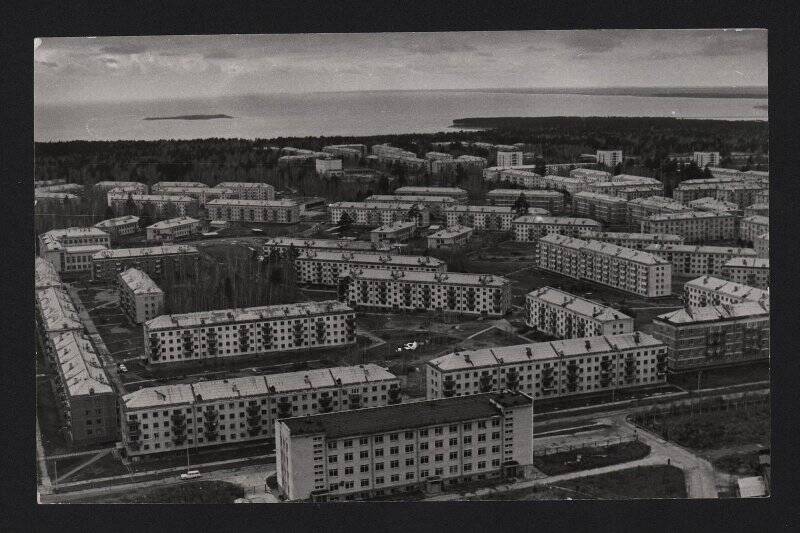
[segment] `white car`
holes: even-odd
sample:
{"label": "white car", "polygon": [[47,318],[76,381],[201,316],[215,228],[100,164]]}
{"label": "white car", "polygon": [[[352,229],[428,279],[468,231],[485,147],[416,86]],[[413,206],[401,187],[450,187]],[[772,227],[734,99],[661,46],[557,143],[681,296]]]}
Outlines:
{"label": "white car", "polygon": [[417,349],[418,348],[418,344],[415,340],[414,342],[408,343],[407,343],[402,347],[406,350],[410,350],[412,351]]}
{"label": "white car", "polygon": [[187,480],[201,477],[202,474],[197,470],[190,470],[185,473],[180,474],[180,479],[185,480]]}
{"label": "white car", "polygon": [[126,366],[123,364],[119,364],[118,368],[120,373],[125,373],[128,371]]}

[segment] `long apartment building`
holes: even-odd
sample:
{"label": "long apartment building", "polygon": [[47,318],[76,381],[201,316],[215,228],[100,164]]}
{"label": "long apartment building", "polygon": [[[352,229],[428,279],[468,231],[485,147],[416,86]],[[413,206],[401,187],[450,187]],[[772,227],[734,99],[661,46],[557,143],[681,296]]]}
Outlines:
{"label": "long apartment building", "polygon": [[263,247],[263,252],[266,257],[274,253],[282,255],[293,248],[298,254],[305,250],[332,251],[349,251],[361,253],[385,254],[391,251],[392,245],[385,243],[377,243],[370,241],[343,239],[320,239],[285,237],[275,237],[265,240]]}
{"label": "long apartment building", "polygon": [[628,224],[639,225],[650,216],[665,213],[675,213],[692,211],[690,208],[672,199],[661,196],[648,196],[650,197],[638,198],[629,201],[626,207]]}
{"label": "long apartment building", "polygon": [[370,231],[370,240],[375,243],[386,242],[391,242],[398,243],[406,241],[414,237],[416,233],[417,229],[415,222],[410,222],[399,221],[391,224],[383,225]]}
{"label": "long apartment building", "polygon": [[211,220],[223,220],[233,222],[255,222],[292,224],[300,221],[300,205],[294,201],[286,200],[254,200],[232,199],[216,199],[208,202],[205,206]]}
{"label": "long apartment building", "polygon": [[345,159],[350,159],[356,162],[367,155],[367,147],[362,144],[346,144],[344,145],[328,145],[322,148],[322,151],[331,155]]}
{"label": "long apartment building", "polygon": [[182,216],[157,222],[151,225],[146,228],[146,235],[147,241],[158,242],[173,242],[179,239],[191,236],[200,232],[201,223],[200,220],[186,216]]}
{"label": "long apartment building", "polygon": [[555,214],[563,212],[564,208],[564,197],[563,193],[557,191],[539,190],[515,189],[495,189],[489,191],[486,195],[486,201],[488,205],[507,206],[514,206],[521,195],[527,203],[528,207],[534,208],[545,209],[548,213]]}
{"label": "long apartment building", "polygon": [[164,313],[164,292],[144,271],[134,268],[130,268],[118,274],[117,284],[120,308],[129,316],[134,323],[141,324]]}
{"label": "long apartment building", "polygon": [[465,204],[468,199],[468,192],[463,189],[455,187],[428,187],[406,186],[395,189],[393,194],[401,196],[432,196],[449,198],[453,198],[458,203]]}
{"label": "long apartment building", "polygon": [[513,168],[503,167],[493,167],[485,168],[482,174],[485,181],[490,182],[502,182],[514,184],[528,189],[532,189],[536,188],[538,183],[537,178],[542,177],[534,171],[535,165]]}
{"label": "long apartment building", "polygon": [[425,159],[418,158],[414,152],[407,151],[400,148],[390,146],[387,144],[371,146],[371,153],[378,158],[379,161],[386,163],[395,163],[414,168],[421,169],[426,167],[427,163]]}
{"label": "long apartment building", "polygon": [[538,331],[557,338],[578,338],[605,335],[614,335],[634,332],[634,319],[627,315],[613,308],[585,298],[551,287],[542,287],[527,294],[526,299],[525,321],[528,326]]}
{"label": "long apartment building", "polygon": [[684,237],[686,243],[693,243],[714,240],[728,240],[737,238],[737,217],[733,214],[727,213],[700,211],[685,211],[687,212],[665,213],[650,216],[641,222],[641,231],[647,233],[662,233],[677,234]]}
{"label": "long apartment building", "polygon": [[170,187],[161,187],[159,190],[160,194],[169,195],[189,196],[196,200],[200,206],[205,206],[209,201],[217,199],[225,199],[238,198],[237,193],[232,189],[226,189],[219,187],[191,187],[174,186]]}
{"label": "long apartment building", "polygon": [[166,245],[162,246],[103,250],[94,254],[92,258],[92,279],[98,281],[108,281],[116,279],[118,273],[132,267],[142,270],[152,277],[158,279],[170,268],[177,270],[183,269],[187,270],[195,268],[199,264],[200,256],[198,249],[188,245]]}
{"label": "long apartment building", "polygon": [[371,309],[443,311],[458,313],[500,317],[505,315],[510,307],[510,283],[508,279],[490,274],[467,274],[461,273],[394,271],[371,269],[353,269],[340,273],[338,291],[340,300],[347,302],[350,307]]}
{"label": "long apartment building", "polygon": [[754,302],[764,302],[769,303],[769,291],[728,280],[706,275],[687,282],[684,286],[684,296],[687,306],[701,306],[735,304],[749,301]]}
{"label": "long apartment building", "polygon": [[101,181],[94,184],[94,189],[102,193],[106,193],[111,190],[120,187],[128,188],[131,192],[135,191],[142,194],[148,194],[148,186],[144,183],[132,181]]}
{"label": "long apartment building", "polygon": [[513,222],[518,216],[517,212],[510,206],[457,205],[445,207],[444,213],[447,226],[461,225],[471,227],[474,229],[493,230],[502,230],[506,231],[511,230],[513,226]]}
{"label": "long apartment building", "polygon": [[126,456],[134,458],[178,450],[205,448],[261,440],[274,436],[275,421],[281,418],[387,405],[400,401],[400,380],[379,365],[367,364],[358,366],[325,368],[270,375],[260,375],[173,385],[151,386],[123,395],[119,403],[120,433]]}
{"label": "long apartment building", "polygon": [[672,273],[682,275],[698,275],[707,274],[720,275],[726,262],[735,257],[756,257],[755,249],[720,246],[712,246],[681,244],[653,244],[644,248],[645,251],[672,263]]}
{"label": "long apartment building", "polygon": [[584,240],[594,240],[614,244],[618,246],[640,250],[652,244],[681,244],[685,241],[681,235],[659,234],[616,232],[606,232],[590,230],[584,230],[578,233],[578,237]]}
{"label": "long apartment building", "polygon": [[656,385],[666,382],[667,347],[664,343],[650,335],[638,332],[624,334],[565,339],[554,341],[453,352],[429,361],[426,366],[426,390],[428,399],[466,396],[506,389],[516,389],[536,399],[565,397],[597,392]]}
{"label": "long apartment building", "polygon": [[49,205],[75,206],[75,207],[79,206],[81,202],[81,198],[75,194],[59,192],[54,192],[39,190],[34,190],[34,206],[39,203]]}
{"label": "long apartment building", "polygon": [[740,303],[687,308],[660,315],[653,320],[653,335],[668,346],[668,367],[671,372],[680,372],[712,367],[726,366],[770,358],[770,308],[767,302],[746,302]]}
{"label": "long apartment building", "polygon": [[445,207],[455,205],[459,202],[450,197],[438,196],[424,196],[398,195],[394,194],[392,195],[372,195],[364,199],[364,203],[379,203],[390,204],[411,203],[425,206],[432,213],[440,214]]}
{"label": "long apartment building", "polygon": [[671,294],[671,267],[670,263],[649,253],[598,241],[586,241],[562,235],[550,234],[538,239],[538,268],[555,272],[569,277],[591,281],[648,298],[653,297],[667,296]]}
{"label": "long apartment building", "polygon": [[767,289],[770,284],[770,264],[768,258],[760,258],[751,256],[745,257],[733,257],[725,262],[721,269],[720,275],[724,278],[745,285],[762,289]]}
{"label": "long apartment building", "polygon": [[757,236],[754,242],[754,248],[756,251],[758,257],[765,258],[769,258],[769,231]]}
{"label": "long apartment building", "polygon": [[527,215],[514,219],[513,224],[514,235],[517,242],[531,242],[536,243],[543,235],[554,234],[565,235],[576,237],[583,231],[589,230],[594,231],[598,231],[602,229],[601,225],[598,221],[585,218],[538,216]]}
{"label": "long apartment building", "polygon": [[35,191],[41,193],[47,192],[54,193],[64,193],[79,194],[84,191],[84,186],[76,183],[66,183],[62,184],[57,184],[45,186],[41,186],[35,187]]}
{"label": "long apartment building", "polygon": [[36,290],[36,311],[37,329],[41,337],[48,366],[55,370],[50,377],[56,399],[59,422],[68,442],[73,445],[88,445],[114,441],[117,437],[116,397],[102,363],[88,337],[84,334],[79,315],[68,293],[62,286],[55,285]]}
{"label": "long apartment building", "polygon": [[50,261],[58,273],[77,273],[91,271],[93,254],[108,248],[111,243],[109,234],[96,227],[75,227],[71,228],[50,230],[38,236],[39,256]]}
{"label": "long apartment building", "polygon": [[727,183],[720,186],[716,191],[715,198],[721,201],[731,202],[741,206],[746,206],[755,203],[757,195],[762,191],[769,188],[757,183]]}
{"label": "long apartment building", "polygon": [[275,200],[275,188],[267,183],[257,182],[223,182],[216,185],[218,189],[233,191],[237,198],[252,200]]}
{"label": "long apartment building", "polygon": [[343,271],[355,268],[418,272],[446,272],[448,264],[436,258],[427,256],[393,255],[365,254],[357,252],[340,252],[316,250],[305,250],[295,259],[297,282],[332,286],[336,286],[339,282],[339,274]]}
{"label": "long apartment building", "polygon": [[288,500],[335,501],[365,499],[421,490],[431,492],[460,483],[495,478],[520,477],[521,466],[532,463],[533,400],[523,393],[506,391],[468,397],[439,399],[360,410],[281,419],[275,423],[277,482]]}
{"label": "long apartment building", "polygon": [[187,214],[187,210],[192,206],[197,205],[197,200],[191,196],[181,195],[143,194],[122,191],[118,188],[108,192],[107,196],[110,207],[117,213],[122,212],[125,208],[129,199],[132,201],[136,209],[141,211],[146,206],[152,206],[156,213],[163,213],[169,204],[174,205],[178,215],[183,216]]}
{"label": "long apartment building", "polygon": [[430,223],[430,211],[425,205],[408,202],[391,203],[377,202],[336,202],[328,205],[329,216],[331,224],[339,224],[343,214],[347,213],[354,225],[376,227],[400,221],[408,220],[412,215],[419,227],[427,227]]}
{"label": "long apartment building", "polygon": [[733,212],[738,214],[740,210],[737,203],[720,200],[712,197],[704,197],[691,201],[687,204],[690,210],[701,211],[728,212]]}
{"label": "long apartment building", "polygon": [[199,182],[168,181],[163,181],[153,184],[150,190],[155,194],[160,194],[162,190],[169,188],[175,187],[194,188],[198,189],[201,188],[209,188],[209,186],[203,183]]}
{"label": "long apartment building", "polygon": [[769,232],[769,217],[756,215],[742,218],[739,222],[739,231],[738,238],[745,242],[749,242],[754,243],[757,238],[761,235]]}
{"label": "long apartment building", "polygon": [[755,203],[748,206],[744,208],[743,213],[744,217],[756,216],[760,216],[769,217],[769,212],[770,208],[769,203]]}
{"label": "long apartment building", "polygon": [[609,224],[625,224],[627,213],[626,207],[628,202],[621,198],[604,194],[588,192],[583,192],[577,193],[572,196],[572,206],[573,214],[578,217],[583,217],[600,221]]}
{"label": "long apartment building", "polygon": [[109,234],[111,238],[115,240],[122,236],[134,234],[139,231],[139,217],[134,215],[127,215],[125,216],[117,217],[101,221],[95,224],[94,227],[99,229],[104,232]]}
{"label": "long apartment building", "polygon": [[601,194],[618,197],[627,201],[654,196],[660,196],[664,194],[664,188],[662,183],[655,184],[622,182],[597,182],[589,184],[585,187],[585,191]]}
{"label": "long apartment building", "polygon": [[181,314],[163,315],[152,319],[144,323],[144,349],[148,364],[159,365],[187,361],[260,355],[322,347],[334,347],[352,345],[356,340],[354,311],[340,301],[324,301],[265,306],[237,309],[215,310]]}

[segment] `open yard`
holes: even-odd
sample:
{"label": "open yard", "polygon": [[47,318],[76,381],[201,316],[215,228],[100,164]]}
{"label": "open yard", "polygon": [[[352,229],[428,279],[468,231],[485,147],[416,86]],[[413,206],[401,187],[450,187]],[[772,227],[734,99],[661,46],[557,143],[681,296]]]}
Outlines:
{"label": "open yard", "polygon": [[638,467],[558,483],[556,487],[573,492],[572,499],[642,499],[665,498],[687,498],[684,472],[675,466],[659,465]]}
{"label": "open yard", "polygon": [[723,456],[712,461],[713,466],[717,469],[723,472],[739,476],[754,476],[762,474],[762,469],[759,464],[759,452],[748,452],[746,453],[736,453]]}
{"label": "open yard", "polygon": [[634,441],[617,444],[606,447],[590,447],[578,448],[574,450],[545,455],[538,455],[534,457],[533,463],[536,468],[548,475],[556,475],[571,472],[590,469],[637,460],[646,457],[650,452],[650,446],[634,439]]}
{"label": "open yard", "polygon": [[121,493],[106,495],[100,495],[80,500],[73,500],[77,503],[169,503],[218,504],[233,503],[236,498],[244,497],[244,489],[238,485],[222,481],[196,481],[162,487],[156,487],[136,489]]}
{"label": "open yard", "polygon": [[754,363],[726,368],[708,369],[698,372],[690,372],[669,375],[669,382],[687,390],[696,390],[699,384],[701,389],[723,387],[732,385],[770,380],[770,370],[768,360]]}

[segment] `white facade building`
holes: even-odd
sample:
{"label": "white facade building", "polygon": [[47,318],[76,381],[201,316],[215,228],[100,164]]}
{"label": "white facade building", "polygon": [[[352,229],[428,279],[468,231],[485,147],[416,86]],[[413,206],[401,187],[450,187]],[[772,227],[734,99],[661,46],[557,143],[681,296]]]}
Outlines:
{"label": "white facade building", "polygon": [[106,193],[111,190],[122,186],[131,192],[136,192],[142,194],[148,194],[148,186],[144,183],[132,181],[101,181],[94,184],[94,189],[103,193]]}
{"label": "white facade building", "polygon": [[237,198],[241,199],[256,200],[275,200],[275,188],[267,183],[257,182],[223,182],[216,185],[218,189],[228,190],[233,191]]}
{"label": "white facade building", "polygon": [[391,224],[383,225],[370,231],[370,238],[373,243],[380,243],[385,241],[394,242],[402,242],[411,238],[415,235],[417,227],[415,222],[409,222],[399,221]]}
{"label": "white facade building", "polygon": [[327,205],[331,224],[339,224],[344,213],[348,214],[354,225],[376,227],[400,221],[409,220],[409,215],[413,213],[416,222],[419,227],[427,227],[430,223],[430,211],[425,205],[408,202],[395,203],[371,202],[338,202]]}
{"label": "white facade building", "polygon": [[116,239],[122,236],[136,233],[139,229],[139,217],[134,215],[127,215],[110,219],[104,220],[95,224],[94,227],[99,229],[109,234],[111,238]]}
{"label": "white facade building", "polygon": [[557,338],[576,338],[633,333],[635,319],[613,308],[552,287],[542,287],[527,294],[525,320],[527,325],[535,330]]}
{"label": "white facade building", "polygon": [[605,232],[599,231],[586,230],[579,232],[578,237],[584,240],[594,240],[604,242],[608,242],[623,247],[641,250],[652,244],[683,244],[684,239],[681,235],[637,233],[617,232]]}
{"label": "white facade building", "polygon": [[327,175],[333,172],[341,171],[343,167],[342,164],[342,159],[329,157],[327,158],[317,158],[315,161],[315,169],[318,175]]}
{"label": "white facade building", "polygon": [[297,281],[303,283],[337,286],[340,272],[354,268],[373,269],[380,269],[392,271],[444,272],[448,269],[446,263],[434,257],[425,256],[364,254],[359,252],[340,252],[316,250],[303,250],[295,260]]}
{"label": "white facade building", "polygon": [[628,202],[622,198],[605,194],[583,191],[572,196],[572,208],[574,216],[597,220],[607,224],[616,225],[625,224],[627,215],[626,207]]}
{"label": "white facade building", "polygon": [[770,267],[768,258],[742,257],[735,257],[727,261],[723,266],[721,270],[721,276],[726,279],[742,284],[762,289],[767,289],[770,284]]}
{"label": "white facade building", "polygon": [[110,247],[110,235],[96,227],[75,227],[71,228],[51,230],[38,236],[39,246],[39,256],[50,261],[58,273],[91,271],[92,267],[91,263],[93,254]]}
{"label": "white facade building", "polygon": [[433,233],[427,236],[427,249],[452,249],[462,247],[467,245],[474,231],[473,228],[457,225],[455,226],[449,226]]}
{"label": "white facade building", "polygon": [[92,280],[99,281],[116,279],[117,274],[128,268],[133,267],[143,270],[151,277],[160,278],[170,267],[176,271],[183,269],[192,269],[199,264],[199,252],[197,248],[187,245],[164,245],[160,246],[133,248],[121,248],[102,250],[92,255]]}
{"label": "white facade building", "polygon": [[720,156],[719,152],[699,152],[695,151],[693,154],[693,160],[699,168],[703,169],[707,166],[715,167],[719,166]]}
{"label": "white facade building", "polygon": [[294,248],[298,253],[306,249],[329,251],[350,251],[362,253],[385,254],[389,252],[392,248],[389,244],[367,241],[344,239],[311,239],[287,237],[276,237],[265,240],[263,247],[263,252],[266,257],[273,253],[277,253],[282,255],[287,252],[290,248]]}
{"label": "white facade building", "polygon": [[513,224],[514,235],[517,242],[537,242],[543,235],[554,234],[565,235],[576,237],[583,231],[600,231],[602,227],[600,223],[595,220],[584,218],[537,216],[528,215],[514,219]]}
{"label": "white facade building", "polygon": [[471,227],[475,229],[494,230],[503,230],[507,231],[512,229],[512,222],[518,216],[516,212],[512,207],[468,205],[457,205],[445,207],[444,211],[446,223],[449,226],[462,225]]}
{"label": "white facade building", "polygon": [[161,242],[170,242],[196,234],[200,231],[200,220],[185,216],[183,216],[157,222],[151,225],[146,228],[146,237],[148,241]]}
{"label": "white facade building", "polygon": [[509,168],[522,165],[523,163],[523,151],[498,151],[497,156],[496,163],[498,167],[505,167]]}
{"label": "white facade building", "polygon": [[134,268],[130,268],[118,274],[118,291],[120,308],[137,324],[143,323],[162,314],[164,309],[164,293],[146,273]]}
{"label": "white facade building", "polygon": [[216,199],[207,203],[206,208],[212,220],[223,220],[233,222],[251,222],[274,223],[293,224],[300,221],[300,205],[294,201],[286,200],[252,200],[230,199]]}
{"label": "white facade building", "polygon": [[699,211],[685,211],[687,212],[665,213],[649,216],[641,222],[641,231],[647,233],[665,233],[682,235],[687,243],[703,242],[713,240],[727,240],[736,239],[737,217],[730,213]]}
{"label": "white facade building", "polygon": [[647,252],[662,258],[672,264],[672,273],[682,275],[696,275],[707,274],[720,275],[726,262],[735,257],[756,257],[756,252],[751,248],[743,248],[720,246],[709,246],[678,244],[652,244],[643,249]]}
{"label": "white facade building", "polygon": [[713,305],[736,304],[748,301],[769,303],[769,291],[706,275],[685,283],[684,290],[686,305],[699,307]]}
{"label": "white facade building", "polygon": [[756,215],[742,218],[739,223],[739,237],[742,241],[754,243],[759,236],[769,232],[769,217]]}
{"label": "white facade building", "polygon": [[596,154],[597,162],[598,164],[602,164],[608,167],[613,168],[615,167],[623,161],[623,154],[622,150],[597,150]]}
{"label": "white facade building", "polygon": [[352,309],[337,300],[206,311],[184,314],[162,315],[144,323],[144,350],[148,363],[158,365],[186,361],[261,355],[323,347],[336,347],[356,343],[355,314]]}

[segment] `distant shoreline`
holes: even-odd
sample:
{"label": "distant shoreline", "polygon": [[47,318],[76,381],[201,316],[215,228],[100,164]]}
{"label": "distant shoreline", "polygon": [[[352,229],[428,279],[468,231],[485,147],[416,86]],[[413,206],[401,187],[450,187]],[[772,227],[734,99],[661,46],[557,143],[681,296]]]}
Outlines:
{"label": "distant shoreline", "polygon": [[228,115],[222,114],[215,114],[211,115],[201,114],[195,114],[191,115],[164,116],[158,117],[146,117],[142,119],[146,121],[167,120],[203,120],[226,119],[233,119],[234,117]]}

